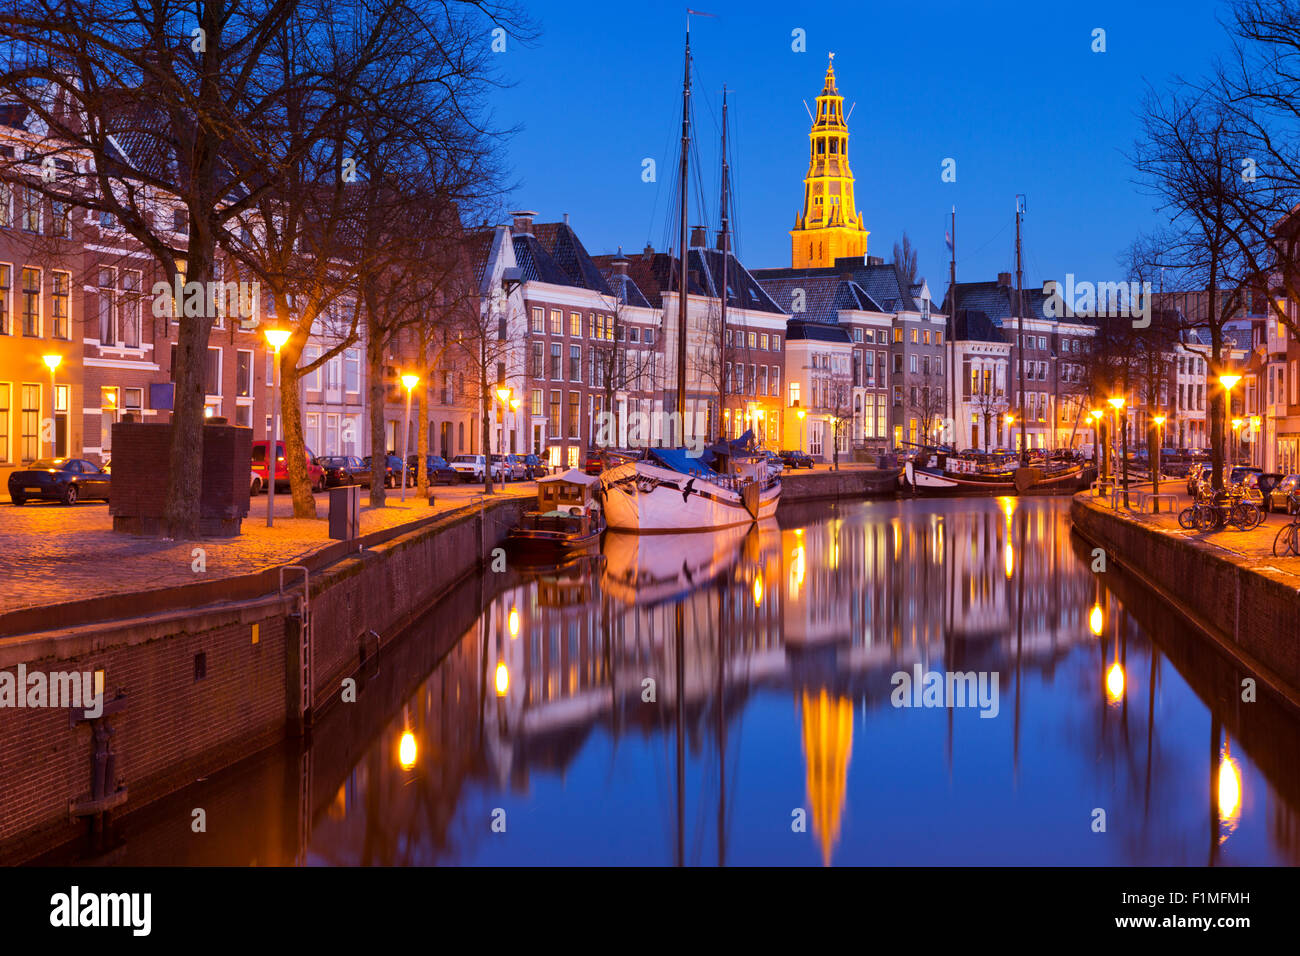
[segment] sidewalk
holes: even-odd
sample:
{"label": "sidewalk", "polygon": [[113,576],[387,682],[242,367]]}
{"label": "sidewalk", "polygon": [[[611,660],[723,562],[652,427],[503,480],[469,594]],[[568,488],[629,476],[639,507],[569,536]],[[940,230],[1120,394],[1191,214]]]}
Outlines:
{"label": "sidewalk", "polygon": [[[275,496],[275,527],[265,527],[267,496],[253,498],[239,537],[177,542],[114,533],[106,503],[86,501],[70,507],[57,504],[29,504],[17,508],[7,501],[0,503],[0,579],[6,583],[0,594],[0,613],[135,590],[148,590],[242,575],[298,560],[332,543],[328,535],[328,493],[316,494],[318,519],[292,519],[292,500],[286,491]],[[368,490],[361,489],[360,531],[364,534],[393,527],[469,505],[482,493],[481,485],[434,486],[435,507],[427,505],[414,488],[408,489],[406,503],[399,502],[400,489],[388,490],[385,508],[367,508]],[[497,496],[535,496],[535,482],[514,482],[497,489]]]}
{"label": "sidewalk", "polygon": [[[1205,533],[1180,528],[1177,519],[1178,512],[1191,505],[1192,499],[1186,492],[1185,479],[1175,478],[1161,481],[1160,490],[1162,494],[1171,493],[1175,495],[1176,507],[1171,511],[1167,510],[1168,500],[1161,501],[1159,514],[1149,514],[1150,504],[1144,512],[1137,512],[1139,494],[1151,491],[1151,482],[1131,483],[1129,497],[1132,511],[1124,512],[1121,494],[1119,513],[1166,534],[1185,537],[1205,543],[1244,560],[1248,566],[1256,568],[1270,568],[1288,574],[1300,576],[1300,557],[1274,558],[1272,551],[1273,542],[1279,528],[1290,519],[1283,512],[1267,512],[1263,524],[1248,531],[1240,531],[1230,526],[1223,530]],[[1088,499],[1110,510],[1111,497]]]}

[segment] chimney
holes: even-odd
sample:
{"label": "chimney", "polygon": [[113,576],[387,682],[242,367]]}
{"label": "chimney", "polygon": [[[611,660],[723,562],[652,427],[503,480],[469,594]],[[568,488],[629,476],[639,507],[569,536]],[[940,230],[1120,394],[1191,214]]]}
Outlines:
{"label": "chimney", "polygon": [[651,243],[647,242],[642,254],[643,259],[648,261],[654,256],[654,249]]}
{"label": "chimney", "polygon": [[690,243],[690,248],[704,248],[707,243],[707,234],[705,226],[696,226],[692,228]]}
{"label": "chimney", "polygon": [[623,254],[620,245],[616,257],[611,260],[611,266],[615,276],[626,277],[628,273],[629,261]]}
{"label": "chimney", "polygon": [[510,212],[513,219],[513,232],[517,235],[533,235],[533,220],[536,216],[538,212],[532,211],[523,210]]}
{"label": "chimney", "polygon": [[[716,247],[717,250],[724,250],[724,235],[721,229],[717,232]],[[730,244],[729,237],[728,237],[727,245],[729,248]]]}
{"label": "chimney", "polygon": [[866,256],[865,258],[867,266],[880,266],[884,265],[884,261],[883,257],[877,256]]}
{"label": "chimney", "polygon": [[1011,273],[1007,272],[999,272],[997,278],[997,285],[1001,288],[1010,288],[1011,284]]}
{"label": "chimney", "polygon": [[569,214],[566,212],[562,214],[563,216],[563,221],[564,225],[569,226]]}

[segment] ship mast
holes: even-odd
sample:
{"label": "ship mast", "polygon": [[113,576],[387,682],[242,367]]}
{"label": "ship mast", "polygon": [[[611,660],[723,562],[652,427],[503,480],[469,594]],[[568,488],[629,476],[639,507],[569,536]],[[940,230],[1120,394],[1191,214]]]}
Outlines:
{"label": "ship mast", "polygon": [[729,181],[729,167],[727,153],[727,103],[725,83],[723,88],[722,121],[721,227],[720,244],[722,261],[721,270],[721,307],[718,334],[719,357],[718,376],[719,402],[717,426],[719,439],[723,439],[723,410],[726,404],[725,357],[725,334],[727,315],[728,293],[728,261],[729,239],[728,201]]}
{"label": "ship mast", "polygon": [[677,381],[676,409],[678,416],[680,436],[684,443],[685,437],[686,407],[686,341],[688,285],[688,239],[687,226],[688,170],[690,140],[689,119],[690,73],[689,19],[688,19],[686,36],[683,93],[680,174],[680,223],[679,250],[680,270],[678,282]]}

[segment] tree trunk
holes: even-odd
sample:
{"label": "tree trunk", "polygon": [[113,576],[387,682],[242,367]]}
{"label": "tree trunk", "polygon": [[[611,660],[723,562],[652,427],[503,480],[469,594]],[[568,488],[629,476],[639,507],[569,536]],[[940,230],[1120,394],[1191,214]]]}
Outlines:
{"label": "tree trunk", "polygon": [[429,485],[428,462],[430,434],[428,416],[426,410],[426,400],[428,392],[428,369],[422,367],[419,371],[420,377],[420,387],[415,397],[417,420],[417,453],[418,457],[417,484],[418,493],[421,500],[428,501]]}
{"label": "tree trunk", "polygon": [[286,463],[295,518],[316,518],[318,514],[307,467],[306,449],[300,398],[298,362],[303,347],[296,334],[280,353],[280,385],[279,394]]}
{"label": "tree trunk", "polygon": [[[172,438],[169,452],[164,519],[167,537],[180,540],[198,538],[201,503],[205,384],[204,380],[208,342],[213,319],[208,315],[186,317],[181,315],[179,325],[175,364],[173,369],[175,380]],[[210,237],[205,247],[191,247],[186,280],[206,284],[211,277],[212,243]]]}

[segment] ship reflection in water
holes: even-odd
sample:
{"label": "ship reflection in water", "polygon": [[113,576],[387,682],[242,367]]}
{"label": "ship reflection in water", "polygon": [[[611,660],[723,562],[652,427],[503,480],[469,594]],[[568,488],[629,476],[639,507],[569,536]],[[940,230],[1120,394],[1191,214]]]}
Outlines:
{"label": "ship reflection in water", "polygon": [[[1006,499],[878,502],[794,507],[755,527],[677,536],[606,535],[602,553],[564,568],[475,583],[383,654],[353,711],[337,707],[314,732],[312,746],[216,777],[131,821],[120,860],[132,862],[367,864],[1177,864],[1300,863],[1300,725],[1261,688],[1258,702],[1240,702],[1240,675],[1161,604],[1113,571],[1093,574],[1091,549],[1071,536],[1066,500]],[[196,851],[166,816],[196,805],[237,807],[247,818],[239,834]]]}

